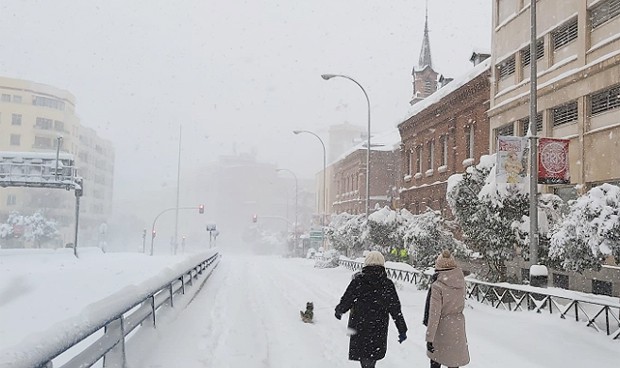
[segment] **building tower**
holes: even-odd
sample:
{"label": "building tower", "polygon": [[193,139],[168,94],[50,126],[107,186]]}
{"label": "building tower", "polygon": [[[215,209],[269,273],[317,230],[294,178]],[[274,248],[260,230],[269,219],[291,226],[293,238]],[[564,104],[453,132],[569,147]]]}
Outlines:
{"label": "building tower", "polygon": [[438,74],[434,69],[433,71],[428,24],[428,1],[426,7],[426,11],[424,33],[418,64],[414,66],[412,73],[413,79],[413,97],[409,104],[413,105],[434,93],[438,88]]}

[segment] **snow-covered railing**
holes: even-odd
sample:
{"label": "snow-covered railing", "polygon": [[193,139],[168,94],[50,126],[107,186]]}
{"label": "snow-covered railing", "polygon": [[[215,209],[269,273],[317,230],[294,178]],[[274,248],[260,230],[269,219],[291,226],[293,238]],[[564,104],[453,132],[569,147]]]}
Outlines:
{"label": "snow-covered railing", "polygon": [[[187,286],[197,285],[195,293],[199,291],[199,278],[204,276],[205,280],[211,274],[219,262],[220,253],[214,253],[197,264],[173,277],[163,284],[155,286],[145,293],[137,293],[131,288],[127,288],[119,293],[129,294],[118,306],[111,300],[101,311],[101,315],[97,316],[97,322],[92,323],[89,327],[72,333],[66,332],[69,336],[65,339],[59,339],[53,344],[46,343],[45,351],[35,353],[29,352],[14,352],[20,356],[18,367],[27,367],[48,368],[52,367],[52,360],[91,336],[96,336],[97,331],[104,330],[103,335],[90,343],[59,368],[67,368],[90,367],[103,358],[103,367],[126,367],[126,359],[125,348],[127,336],[138,327],[146,323],[156,328],[156,317],[164,306],[175,307],[175,297],[185,294]],[[114,295],[112,299],[123,299],[122,295]]]}
{"label": "snow-covered railing", "polygon": [[[519,285],[503,283],[497,284],[470,279],[466,279],[467,290],[466,294],[468,298],[495,308],[510,311],[534,311],[538,313],[547,312],[551,314],[558,314],[562,319],[573,318],[578,322],[585,322],[586,326],[593,328],[597,331],[604,332],[615,340],[620,340],[620,302],[613,302],[611,298],[577,292],[558,290],[551,290],[524,285]],[[430,277],[419,271],[407,271],[386,267],[386,272],[391,279],[411,283],[416,285]],[[361,270],[363,263],[351,260],[340,260],[340,265],[354,271]]]}

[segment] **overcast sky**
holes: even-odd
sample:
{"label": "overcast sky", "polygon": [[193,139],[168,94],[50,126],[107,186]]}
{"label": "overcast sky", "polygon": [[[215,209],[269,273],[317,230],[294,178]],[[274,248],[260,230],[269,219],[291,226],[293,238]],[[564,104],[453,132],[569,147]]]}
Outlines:
{"label": "overcast sky", "polygon": [[[1,0],[0,7],[0,74],[47,84],[70,91],[77,98],[77,111],[83,124],[96,129],[101,136],[112,141],[116,150],[115,197],[122,198],[140,193],[145,181],[156,187],[175,181],[179,124],[183,124],[183,173],[215,159],[217,155],[238,152],[256,152],[259,159],[296,171],[301,176],[310,177],[323,166],[319,142],[310,135],[293,136],[292,129],[310,129],[327,139],[327,126],[345,121],[366,127],[366,104],[363,94],[355,84],[343,79],[321,80],[321,73],[347,74],[365,86],[371,101],[373,134],[396,126],[406,114],[412,93],[411,69],[418,59],[423,31],[425,0],[219,0],[53,0]],[[429,26],[434,67],[439,72],[452,77],[465,73],[471,66],[468,60],[473,48],[490,49],[491,0],[429,0]]]}

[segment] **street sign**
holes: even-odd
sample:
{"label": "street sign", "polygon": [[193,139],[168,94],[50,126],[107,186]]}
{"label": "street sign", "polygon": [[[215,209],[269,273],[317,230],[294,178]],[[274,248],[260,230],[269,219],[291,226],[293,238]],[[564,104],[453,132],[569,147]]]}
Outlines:
{"label": "street sign", "polygon": [[310,237],[310,239],[316,239],[321,240],[323,239],[323,235],[322,231],[311,230],[309,233]]}

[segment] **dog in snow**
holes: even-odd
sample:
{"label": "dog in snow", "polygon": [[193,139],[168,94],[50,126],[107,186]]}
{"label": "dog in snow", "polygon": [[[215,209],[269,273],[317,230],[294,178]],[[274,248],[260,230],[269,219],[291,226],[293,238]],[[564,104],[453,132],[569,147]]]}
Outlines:
{"label": "dog in snow", "polygon": [[313,321],[313,303],[311,302],[307,302],[305,311],[300,311],[300,315],[303,322],[308,323],[312,323]]}

